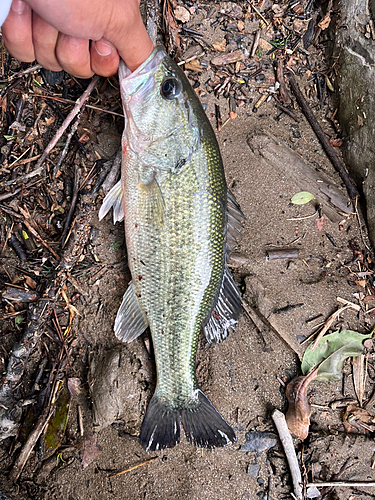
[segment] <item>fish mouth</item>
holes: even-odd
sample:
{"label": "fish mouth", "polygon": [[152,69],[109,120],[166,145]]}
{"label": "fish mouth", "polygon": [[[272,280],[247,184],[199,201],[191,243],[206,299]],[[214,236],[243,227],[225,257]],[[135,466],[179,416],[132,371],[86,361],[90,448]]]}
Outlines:
{"label": "fish mouth", "polygon": [[120,60],[119,70],[118,71],[121,95],[124,113],[125,125],[124,129],[127,133],[129,146],[135,153],[140,154],[150,142],[150,137],[144,135],[139,129],[133,117],[131,109],[130,102],[134,105],[136,102],[149,101],[152,97],[152,89],[155,83],[155,73],[162,61],[167,55],[163,46],[156,46],[150,56],[136,69],[132,73],[126,65],[124,61]]}
{"label": "fish mouth", "polygon": [[132,72],[130,70],[126,65],[124,61],[120,60],[119,70],[118,70],[120,86],[122,94],[133,96],[141,92],[143,98],[152,85],[154,80],[153,76],[157,68],[166,55],[165,49],[161,46],[157,46],[150,55],[137,69]]}

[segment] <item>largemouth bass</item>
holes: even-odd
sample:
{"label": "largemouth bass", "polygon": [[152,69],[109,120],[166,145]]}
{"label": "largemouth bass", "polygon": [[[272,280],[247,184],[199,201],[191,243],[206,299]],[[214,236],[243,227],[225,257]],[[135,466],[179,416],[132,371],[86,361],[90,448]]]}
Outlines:
{"label": "largemouth bass", "polygon": [[195,376],[195,358],[200,330],[203,326],[208,342],[220,342],[237,323],[241,308],[239,292],[226,266],[227,257],[240,232],[242,213],[233,196],[227,189],[221,156],[215,135],[200,102],[183,72],[161,47],[157,47],[146,61],[132,74],[121,61],[119,75],[125,122],[122,144],[123,152],[121,181],[107,194],[99,213],[100,220],[113,207],[115,222],[124,219],[128,260],[132,278],[116,317],[114,334],[123,341],[129,342],[138,337],[149,325],[154,348],[157,372],[157,386],[147,410],[141,433],[141,443],[145,450],[155,450],[173,446],[180,441],[181,423],[188,441],[198,446],[212,448],[236,442],[235,433],[199,388]]}

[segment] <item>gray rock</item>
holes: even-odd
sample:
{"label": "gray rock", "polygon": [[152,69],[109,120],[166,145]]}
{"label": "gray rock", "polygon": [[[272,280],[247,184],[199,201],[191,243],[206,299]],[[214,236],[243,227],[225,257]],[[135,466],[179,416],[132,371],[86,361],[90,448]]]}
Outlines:
{"label": "gray rock", "polygon": [[277,442],[277,437],[274,433],[268,432],[255,431],[251,431],[246,434],[246,441],[244,445],[242,445],[239,451],[244,452],[255,452],[260,453],[269,449],[270,448],[275,446]]}

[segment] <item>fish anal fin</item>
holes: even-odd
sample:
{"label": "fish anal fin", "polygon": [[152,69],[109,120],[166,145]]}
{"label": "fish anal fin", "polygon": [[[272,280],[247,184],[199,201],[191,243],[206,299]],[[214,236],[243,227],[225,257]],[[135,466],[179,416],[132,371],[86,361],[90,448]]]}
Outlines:
{"label": "fish anal fin", "polygon": [[163,224],[165,219],[165,204],[163,196],[158,183],[154,173],[148,182],[138,181],[138,211],[142,221],[142,219],[149,223]]}
{"label": "fish anal fin", "polygon": [[102,220],[107,214],[113,206],[113,215],[114,223],[122,221],[124,219],[123,200],[123,192],[121,183],[120,179],[104,198],[102,205],[99,211],[99,220]]}
{"label": "fish anal fin", "polygon": [[124,295],[122,303],[117,313],[114,329],[116,337],[124,342],[130,342],[142,334],[148,326],[147,318],[140,306],[134,290],[132,282],[131,281]]}
{"label": "fish anal fin", "polygon": [[242,306],[240,293],[229,270],[225,268],[219,293],[217,299],[204,327],[204,330],[206,338],[209,343],[218,343],[227,337],[230,330],[235,328],[241,313]]}
{"label": "fish anal fin", "polygon": [[233,430],[211,403],[201,390],[197,389],[197,398],[180,405],[173,402],[167,403],[155,394],[151,400],[143,424],[141,434],[141,444],[146,451],[155,451],[174,446],[180,441],[181,427],[181,421],[188,442],[199,447],[208,448],[214,448],[229,445],[236,441],[236,437]]}

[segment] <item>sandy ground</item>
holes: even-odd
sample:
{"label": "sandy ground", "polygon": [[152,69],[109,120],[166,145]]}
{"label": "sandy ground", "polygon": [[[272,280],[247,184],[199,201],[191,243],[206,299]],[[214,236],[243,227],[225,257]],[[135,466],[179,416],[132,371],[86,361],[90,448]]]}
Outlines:
{"label": "sandy ground", "polygon": [[[253,153],[248,145],[249,136],[265,130],[289,146],[311,165],[318,166],[340,186],[340,181],[307,123],[296,107],[300,123],[285,115],[280,121],[275,121],[279,111],[271,100],[253,114],[251,103],[237,109],[237,118],[229,121],[217,134],[224,162],[227,180],[246,217],[242,239],[236,251],[243,257],[243,266],[234,268],[234,275],[243,292],[243,301],[262,313],[280,334],[266,327],[258,328],[244,313],[235,332],[220,345],[208,345],[202,335],[197,356],[197,378],[202,389],[236,431],[238,442],[230,447],[210,451],[197,449],[184,441],[174,448],[154,453],[143,452],[138,436],[147,403],[152,395],[155,382],[155,372],[147,334],[128,345],[119,345],[112,331],[115,315],[129,279],[124,246],[115,243],[124,241],[124,230],[120,224],[114,227],[109,217],[96,224],[89,250],[100,265],[100,272],[79,278],[84,297],[75,304],[81,316],[75,319],[76,356],[68,377],[80,377],[82,392],[72,403],[68,425],[62,448],[62,459],[52,464],[50,474],[46,463],[40,466],[36,455],[32,455],[20,480],[20,488],[17,492],[4,476],[1,481],[12,499],[98,500],[104,498],[123,500],[153,499],[194,500],[200,498],[242,500],[265,498],[267,490],[274,499],[290,498],[291,483],[286,462],[279,442],[271,450],[258,454],[241,452],[246,432],[253,430],[275,432],[270,415],[275,408],[286,410],[285,389],[281,383],[300,373],[299,349],[293,350],[299,340],[312,334],[315,325],[325,320],[338,307],[337,296],[352,301],[362,288],[350,281],[348,268],[342,265],[354,259],[348,244],[353,239],[363,246],[355,216],[341,217],[340,222],[327,219],[323,232],[317,230],[315,220],[318,216],[304,218],[315,212],[315,205],[290,206],[290,198],[299,190],[287,174],[288,164],[283,172],[259,155]],[[312,431],[304,446],[296,439],[297,451],[303,452],[308,480],[330,479],[349,458],[351,464],[339,479],[354,481],[367,481],[375,478],[371,465],[375,449],[374,440],[364,434],[345,434],[342,422],[342,408],[334,409],[329,405],[332,401],[354,396],[349,364],[345,386],[341,382],[312,383]],[[96,430],[101,454],[83,469],[81,450],[77,445],[94,433],[91,391],[98,390],[98,380],[112,391],[110,400],[105,401],[107,423]],[[347,310],[334,326],[368,332],[372,321]],[[229,113],[227,100],[207,94],[201,98],[207,105],[207,114],[216,129],[214,104],[219,103],[224,122]],[[267,249],[289,246],[299,250],[299,259],[266,261]],[[372,499],[374,490],[359,488],[336,488],[337,499]],[[118,129],[104,126],[107,140],[116,145],[119,139]],[[329,134],[330,129],[325,117],[326,108],[320,110],[315,101],[316,116]],[[154,457],[153,461],[117,477],[110,476]],[[82,408],[84,436],[79,436],[78,405]],[[249,466],[255,464],[261,466],[255,476],[248,473]],[[191,20],[191,28],[200,29],[201,18]],[[1,459],[9,467],[7,449],[3,447]],[[372,380],[368,377],[365,393],[370,393]],[[199,79],[203,83],[212,73],[204,72]],[[217,29],[216,38],[219,42],[222,35]],[[111,365],[110,378],[105,367]],[[110,424],[112,414],[117,423]],[[260,96],[255,90],[254,101]],[[312,324],[307,321],[319,316]]]}

